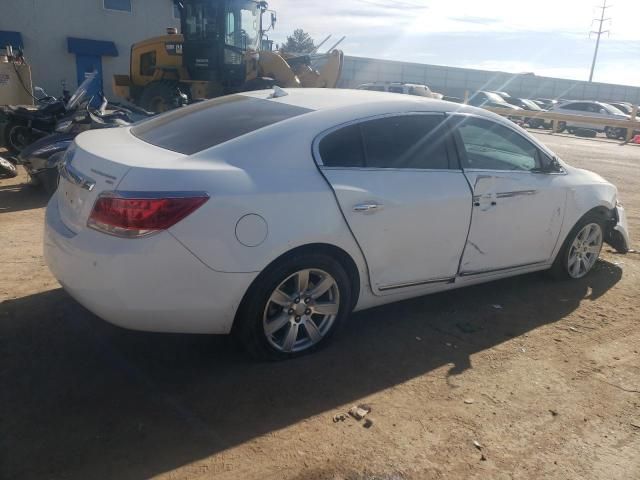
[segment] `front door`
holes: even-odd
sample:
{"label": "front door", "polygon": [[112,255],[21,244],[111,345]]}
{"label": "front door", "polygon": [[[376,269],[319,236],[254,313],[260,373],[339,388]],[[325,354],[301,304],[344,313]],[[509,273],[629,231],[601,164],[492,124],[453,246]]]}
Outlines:
{"label": "front door", "polygon": [[[92,82],[90,89],[87,93],[86,98],[88,100],[92,97],[96,97],[103,88],[102,79],[102,66],[101,57],[97,55],[90,55],[76,54],[77,82],[78,86],[90,75],[95,72],[97,75],[98,81]],[[98,105],[101,103],[101,99],[97,99],[93,102]]]}
{"label": "front door", "polygon": [[471,213],[471,190],[457,162],[451,137],[443,124],[445,117],[439,114],[408,114],[381,117],[342,127],[328,134],[317,143],[316,154],[323,173],[332,186],[343,214],[366,258],[373,290],[379,294],[413,286],[452,281],[456,274],[468,231]]}
{"label": "front door", "polygon": [[563,220],[566,190],[561,184],[561,178],[558,174],[542,173],[540,169],[545,155],[536,146],[515,130],[488,120],[472,117],[463,117],[456,127],[464,171],[473,189],[473,209],[471,225],[460,269],[460,275],[465,276],[486,273],[514,268],[533,266],[549,262],[557,242]]}

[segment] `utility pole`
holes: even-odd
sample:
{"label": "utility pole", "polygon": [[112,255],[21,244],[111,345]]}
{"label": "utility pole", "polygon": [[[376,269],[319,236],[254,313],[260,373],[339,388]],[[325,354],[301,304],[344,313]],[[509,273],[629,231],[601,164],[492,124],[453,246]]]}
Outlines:
{"label": "utility pole", "polygon": [[592,82],[598,53],[601,36],[603,34],[610,34],[609,30],[603,31],[603,26],[604,22],[611,20],[611,18],[605,18],[605,13],[607,8],[611,8],[607,4],[607,0],[603,0],[603,5],[597,8],[601,8],[601,14],[599,19],[594,19],[593,21],[599,22],[598,31],[591,31],[589,36],[591,37],[591,34],[597,34],[595,49],[589,77],[589,82]]}

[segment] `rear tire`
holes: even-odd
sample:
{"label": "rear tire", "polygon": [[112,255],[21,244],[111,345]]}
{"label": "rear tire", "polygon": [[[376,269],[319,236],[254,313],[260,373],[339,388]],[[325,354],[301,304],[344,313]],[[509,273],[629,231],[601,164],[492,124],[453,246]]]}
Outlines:
{"label": "rear tire", "polygon": [[327,345],[352,310],[352,287],[349,276],[340,262],[326,254],[300,252],[284,258],[261,273],[245,295],[237,314],[232,333],[247,352],[257,360],[282,360],[308,354]]}
{"label": "rear tire", "polygon": [[4,131],[5,146],[11,155],[16,156],[28,145],[33,142],[33,139],[29,127],[15,122],[10,122],[6,124]]}
{"label": "rear tire", "polygon": [[602,218],[594,214],[588,214],[578,221],[565,240],[551,268],[550,272],[556,279],[579,279],[584,277],[590,272],[597,261],[602,248],[605,236],[605,226]]}

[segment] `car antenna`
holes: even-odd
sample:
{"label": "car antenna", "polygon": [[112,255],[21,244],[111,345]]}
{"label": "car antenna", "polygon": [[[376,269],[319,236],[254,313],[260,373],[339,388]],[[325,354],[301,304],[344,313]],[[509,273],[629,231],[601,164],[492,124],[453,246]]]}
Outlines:
{"label": "car antenna", "polygon": [[283,97],[288,95],[288,94],[285,90],[280,87],[276,85],[274,85],[273,89],[273,93],[267,98],[278,98]]}

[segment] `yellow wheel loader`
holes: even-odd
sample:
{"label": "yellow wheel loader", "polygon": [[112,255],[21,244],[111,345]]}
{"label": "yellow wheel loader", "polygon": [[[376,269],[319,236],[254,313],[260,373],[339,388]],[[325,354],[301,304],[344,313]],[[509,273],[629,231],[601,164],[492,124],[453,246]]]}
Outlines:
{"label": "yellow wheel loader", "polygon": [[[130,75],[114,75],[114,93],[152,112],[161,112],[181,105],[187,96],[188,101],[211,98],[230,93],[274,87],[335,88],[340,77],[343,61],[343,52],[334,49],[324,54],[311,53],[299,57],[271,51],[271,41],[265,39],[265,33],[276,24],[275,12],[268,10],[267,2],[248,0],[174,0],[181,14],[181,34],[170,28],[166,35],[144,40],[131,47]],[[270,14],[270,28],[263,30],[263,15]]]}

